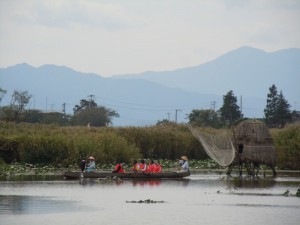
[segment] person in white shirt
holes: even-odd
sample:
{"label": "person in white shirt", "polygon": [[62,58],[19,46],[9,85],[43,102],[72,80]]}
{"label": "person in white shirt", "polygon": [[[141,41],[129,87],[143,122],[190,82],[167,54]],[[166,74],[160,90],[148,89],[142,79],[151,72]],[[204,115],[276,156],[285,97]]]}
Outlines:
{"label": "person in white shirt", "polygon": [[95,158],[92,156],[91,156],[87,159],[89,159],[89,162],[86,166],[85,172],[92,172],[96,169],[95,162]]}
{"label": "person in white shirt", "polygon": [[180,159],[179,164],[180,164],[183,171],[185,171],[189,172],[189,167],[188,158],[186,156],[182,156]]}

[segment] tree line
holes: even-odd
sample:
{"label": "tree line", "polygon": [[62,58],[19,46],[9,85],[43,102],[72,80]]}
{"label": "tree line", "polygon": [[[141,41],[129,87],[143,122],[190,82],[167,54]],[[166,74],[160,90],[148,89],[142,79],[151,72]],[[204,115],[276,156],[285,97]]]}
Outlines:
{"label": "tree line", "polygon": [[[219,128],[233,125],[238,123],[245,119],[242,114],[240,108],[237,103],[237,98],[234,94],[232,90],[229,90],[223,97],[223,104],[221,108],[217,111],[210,109],[194,109],[188,116],[189,122],[194,125],[199,126],[209,126],[215,128]],[[264,110],[264,114],[265,118],[261,118],[269,127],[276,128],[283,128],[287,123],[292,121],[292,117],[297,115],[295,111],[291,111],[291,106],[285,98],[281,90],[278,95],[277,87],[273,84],[269,89],[269,92],[267,96],[267,102]]]}
{"label": "tree line", "polygon": [[[78,105],[73,108],[73,115],[66,114],[64,110],[61,112],[43,112],[40,110],[26,108],[29,103],[32,96],[26,91],[19,91],[15,90],[12,94],[10,104],[6,106],[0,107],[0,120],[12,122],[23,122],[49,124],[57,124],[63,126],[71,125],[76,126],[81,125],[85,126],[87,125],[99,127],[112,124],[113,119],[120,116],[116,111],[99,105],[92,99],[81,99]],[[231,126],[248,118],[243,118],[240,107],[237,103],[237,98],[231,89],[223,97],[223,104],[219,110],[209,109],[193,109],[187,116],[189,123],[198,126],[209,126],[215,128],[219,128]],[[291,106],[285,98],[282,91],[278,93],[277,88],[274,84],[269,88],[269,92],[267,95],[266,105],[264,111],[265,118],[261,119],[270,127],[284,127],[285,124],[292,121],[292,117],[297,115],[295,111],[291,111]],[[1,88],[0,88],[0,103],[7,91]],[[171,123],[167,120],[157,121],[157,125],[167,123]]]}
{"label": "tree line", "polygon": [[[41,110],[33,109],[27,109],[27,105],[28,105],[32,96],[26,91],[20,91],[16,90],[12,93],[10,104],[6,106],[0,107],[0,120],[10,122],[16,122],[18,123],[23,122],[32,123],[51,124],[55,124],[63,126],[73,125],[74,126],[84,126],[88,125],[97,127],[106,126],[112,123],[113,118],[119,117],[119,114],[114,110],[99,105],[92,99],[81,99],[79,104],[73,108],[73,115],[66,114],[65,109],[61,112],[42,112]],[[0,103],[7,91],[0,88],[0,89]]]}

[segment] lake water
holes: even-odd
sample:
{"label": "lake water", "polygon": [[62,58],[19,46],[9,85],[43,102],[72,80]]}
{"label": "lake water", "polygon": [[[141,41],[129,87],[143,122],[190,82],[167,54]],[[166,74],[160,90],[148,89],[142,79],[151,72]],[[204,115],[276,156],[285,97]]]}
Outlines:
{"label": "lake water", "polygon": [[[294,196],[300,186],[300,177],[291,175],[280,175],[276,178],[269,177],[257,179],[244,178],[227,180],[225,175],[211,172],[193,174],[189,178],[180,180],[159,180],[141,181],[125,180],[121,181],[109,180],[100,181],[87,179],[82,181],[74,180],[46,180],[42,181],[30,180],[15,181],[17,180],[0,181],[0,225],[7,225],[14,224],[19,225],[82,224],[87,225],[102,224],[131,225],[135,224],[144,225],[168,224],[173,225],[191,224],[254,225],[265,224],[280,225],[286,224],[293,225],[300,225],[300,198],[293,196],[282,196],[287,190]],[[164,201],[163,203],[132,203],[127,201],[147,200]]]}

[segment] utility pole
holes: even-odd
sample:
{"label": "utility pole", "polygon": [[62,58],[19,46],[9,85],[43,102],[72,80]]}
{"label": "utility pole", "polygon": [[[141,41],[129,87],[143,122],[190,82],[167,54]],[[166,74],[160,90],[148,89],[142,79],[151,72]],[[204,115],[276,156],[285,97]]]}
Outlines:
{"label": "utility pole", "polygon": [[47,110],[48,106],[48,102],[47,97],[46,95],[46,114],[47,112],[48,108]]}
{"label": "utility pole", "polygon": [[211,104],[213,110],[215,111],[216,105],[216,101],[212,101]]}
{"label": "utility pole", "polygon": [[240,117],[243,118],[242,107],[242,94],[240,97]]}
{"label": "utility pole", "polygon": [[180,109],[176,109],[175,112],[175,123],[177,123],[177,112],[179,111],[183,111]]}
{"label": "utility pole", "polygon": [[89,101],[89,108],[91,108],[91,103],[94,99],[95,95],[91,95],[93,94],[87,96],[90,98]]}
{"label": "utility pole", "polygon": [[63,103],[62,106],[62,112],[65,117],[66,114],[66,103]]}
{"label": "utility pole", "polygon": [[168,117],[168,121],[170,121],[170,114],[172,113],[169,112],[167,113]]}

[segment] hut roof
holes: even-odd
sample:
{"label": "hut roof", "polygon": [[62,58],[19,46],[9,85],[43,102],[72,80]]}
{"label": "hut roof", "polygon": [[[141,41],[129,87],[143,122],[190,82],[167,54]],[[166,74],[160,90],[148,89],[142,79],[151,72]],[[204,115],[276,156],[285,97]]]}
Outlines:
{"label": "hut roof", "polygon": [[267,163],[276,163],[277,158],[275,149],[273,144],[273,140],[268,128],[263,122],[256,120],[246,120],[235,127],[234,132],[236,144],[243,144],[244,148],[241,156],[243,160],[248,160],[256,162]]}

